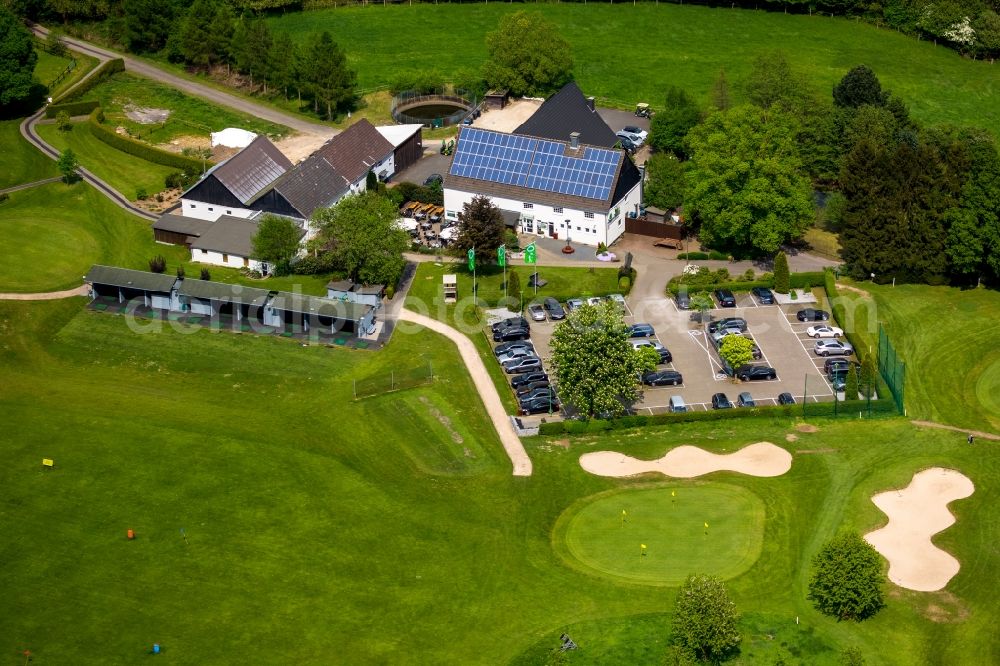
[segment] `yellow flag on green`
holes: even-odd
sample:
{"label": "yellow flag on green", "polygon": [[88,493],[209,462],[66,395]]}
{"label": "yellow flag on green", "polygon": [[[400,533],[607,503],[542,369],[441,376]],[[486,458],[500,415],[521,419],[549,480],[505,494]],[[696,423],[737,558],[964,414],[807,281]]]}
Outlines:
{"label": "yellow flag on green", "polygon": [[705,522],[704,525],[705,528],[707,529],[709,526],[707,522]]}
{"label": "yellow flag on green", "polygon": [[671,492],[672,497],[674,497],[676,496],[676,492],[677,491],[673,490]]}

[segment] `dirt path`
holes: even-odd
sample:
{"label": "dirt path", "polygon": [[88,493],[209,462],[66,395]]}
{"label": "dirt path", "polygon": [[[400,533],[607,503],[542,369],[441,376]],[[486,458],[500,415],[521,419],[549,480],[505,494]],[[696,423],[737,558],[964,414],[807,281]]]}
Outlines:
{"label": "dirt path", "polygon": [[76,296],[88,296],[88,289],[86,285],[82,285],[74,289],[52,292],[30,293],[0,293],[0,300],[34,301],[55,300],[70,298]]}
{"label": "dirt path", "polygon": [[839,290],[844,290],[856,293],[866,298],[871,298],[871,294],[867,291],[856,287],[840,283],[837,283],[836,286]]}
{"label": "dirt path", "polygon": [[929,421],[917,420],[912,420],[912,424],[919,427],[927,427],[948,430],[962,433],[979,438],[996,441],[1000,441],[1000,435],[974,430],[961,428],[944,424]]}
{"label": "dirt path", "polygon": [[497,391],[475,346],[469,338],[457,330],[438,321],[402,308],[399,313],[399,320],[415,323],[445,336],[455,343],[498,434],[499,438],[513,465],[513,476],[530,476],[532,472],[532,463],[524,448],[522,443],[514,431]]}

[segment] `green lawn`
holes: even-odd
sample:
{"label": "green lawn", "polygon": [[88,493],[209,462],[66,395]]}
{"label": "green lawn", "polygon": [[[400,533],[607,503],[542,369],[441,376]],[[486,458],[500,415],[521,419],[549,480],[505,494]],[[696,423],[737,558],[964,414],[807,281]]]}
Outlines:
{"label": "green lawn", "polygon": [[906,285],[874,285],[870,282],[857,283],[842,281],[865,290],[874,297],[874,309],[871,299],[842,288],[841,294],[854,314],[853,328],[867,344],[877,345],[877,322],[882,322],[898,353],[906,363],[905,402],[910,417],[938,421],[952,425],[1000,433],[1000,333],[995,325],[1000,311],[1000,293],[994,290]]}
{"label": "green lawn", "polygon": [[[536,475],[515,479],[453,347],[434,334],[397,334],[388,348],[375,353],[301,346],[279,339],[201,331],[134,334],[122,317],[82,311],[83,299],[36,304],[0,303],[2,382],[0,386],[0,526],[10,537],[0,547],[0,651],[14,655],[27,648],[45,662],[82,664],[136,661],[159,641],[167,658],[182,663],[313,662],[418,664],[539,663],[565,630],[581,645],[569,663],[660,663],[674,589],[614,582],[569,568],[553,547],[558,519],[570,507],[603,493],[648,484],[589,476],[577,463],[581,452],[615,447],[649,459],[685,442],[720,451],[763,439],[783,444],[793,423],[781,419],[683,425],[571,442],[540,439],[529,443]],[[863,424],[818,422],[820,432],[800,435],[791,473],[771,480],[721,472],[708,478],[759,496],[766,510],[761,558],[728,585],[745,616],[743,655],[736,663],[836,664],[840,648],[860,644],[870,664],[978,664],[998,650],[993,584],[997,566],[999,461],[949,433],[919,430],[897,419]],[[959,521],[936,539],[964,565],[945,594],[891,593],[888,608],[865,624],[838,623],[813,612],[804,597],[810,557],[841,525],[870,530],[885,518],[868,500],[871,493],[904,484],[914,470],[934,463],[957,467],[973,479],[978,491],[951,507]],[[431,386],[354,402],[353,381],[430,360],[438,376]],[[709,484],[693,480],[670,482],[682,498]],[[952,614],[945,623],[928,620],[937,605]],[[42,457],[54,458],[55,470],[42,470]]]}
{"label": "green lawn", "polygon": [[37,79],[48,88],[55,78],[61,74],[69,65],[72,61],[70,58],[57,56],[50,53],[40,48],[36,48],[35,51],[38,57],[35,67],[34,74]]}
{"label": "green lawn", "polygon": [[[20,120],[5,120],[0,122],[0,146],[3,150],[3,167],[0,171],[0,189],[59,175],[54,162],[37,149],[22,139],[19,133]],[[0,204],[1,212],[4,204]]]}
{"label": "green lawn", "polygon": [[[793,63],[807,74],[816,90],[827,94],[850,67],[864,62],[877,72],[883,84],[910,105],[915,117],[925,122],[980,125],[1000,135],[1000,70],[986,62],[965,60],[952,50],[851,20],[670,4],[538,4],[530,7],[556,23],[573,48],[575,78],[587,94],[628,107],[642,100],[661,106],[666,88],[673,84],[689,89],[707,103],[710,87],[724,67],[736,102],[744,98],[739,87],[756,55],[777,48],[784,49]],[[309,33],[327,29],[346,51],[351,66],[358,70],[359,88],[370,88],[390,82],[400,70],[437,71],[448,79],[461,69],[478,68],[486,58],[484,35],[495,28],[500,16],[523,8],[505,3],[377,6],[286,13],[269,19],[273,30],[291,32],[296,40],[304,41]]]}
{"label": "green lawn", "polygon": [[[288,128],[212,104],[199,98],[189,96],[171,87],[127,73],[117,73],[87,92],[86,98],[100,100],[108,122],[125,127],[145,141],[154,144],[166,143],[183,136],[193,136],[207,138],[209,134],[230,127],[238,127],[274,138],[279,138],[291,133]],[[165,122],[154,124],[140,124],[126,117],[127,107],[153,108],[170,110],[171,114]]]}
{"label": "green lawn", "polygon": [[135,200],[139,189],[144,190],[147,195],[152,195],[165,189],[165,179],[169,174],[177,172],[176,168],[156,164],[116,149],[96,138],[91,132],[86,122],[73,124],[73,130],[69,132],[60,131],[55,124],[37,125],[38,133],[48,143],[60,151],[70,148],[74,151],[81,165],[109,184],[127,198]]}
{"label": "green lawn", "polygon": [[589,499],[577,507],[572,507],[560,518],[555,530],[555,546],[571,566],[579,566],[583,571],[634,583],[677,586],[693,571],[715,575],[724,580],[745,573],[761,554],[765,513],[763,502],[748,489],[727,484],[711,483],[686,484],[662,483],[651,487],[641,487],[615,491]]}

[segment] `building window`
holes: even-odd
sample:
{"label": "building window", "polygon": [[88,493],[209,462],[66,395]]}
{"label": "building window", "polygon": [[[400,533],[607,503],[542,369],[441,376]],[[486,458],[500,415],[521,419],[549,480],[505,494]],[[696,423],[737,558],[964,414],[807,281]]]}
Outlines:
{"label": "building window", "polygon": [[555,207],[554,206],[553,211],[555,214],[562,214],[563,212],[563,208],[561,207]]}
{"label": "building window", "polygon": [[208,207],[208,211],[211,212],[215,211],[214,210],[214,208],[212,207]]}
{"label": "building window", "polygon": [[196,208],[196,204],[192,204],[194,203],[190,204],[189,203],[189,207],[192,209],[194,209]]}
{"label": "building window", "polygon": [[524,204],[523,202],[523,208],[526,209],[533,209],[533,205],[534,204],[525,202]]}
{"label": "building window", "polygon": [[208,253],[207,250],[201,248],[200,252],[203,256],[204,255]]}
{"label": "building window", "polygon": [[594,214],[591,212],[585,212],[584,215],[585,218],[590,219],[594,219]]}
{"label": "building window", "polygon": [[450,210],[446,212],[446,218],[451,219],[457,219],[458,216],[456,211]]}
{"label": "building window", "polygon": [[244,257],[243,260],[243,267],[249,267],[249,262],[248,258]]}
{"label": "building window", "polygon": [[577,226],[576,229],[578,232],[581,231],[581,227]]}
{"label": "building window", "polygon": [[222,260],[225,262],[228,262],[228,254],[224,253],[222,256]]}
{"label": "building window", "polygon": [[226,210],[226,215],[232,215],[232,211],[230,210]]}

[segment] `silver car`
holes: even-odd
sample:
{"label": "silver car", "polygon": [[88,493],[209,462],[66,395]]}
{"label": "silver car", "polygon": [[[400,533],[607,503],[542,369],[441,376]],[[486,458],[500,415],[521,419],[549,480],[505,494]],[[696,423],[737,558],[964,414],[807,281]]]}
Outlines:
{"label": "silver car", "polygon": [[815,345],[814,351],[817,356],[822,356],[841,355],[848,356],[854,353],[853,347],[850,343],[837,340],[818,340]]}
{"label": "silver car", "polygon": [[534,303],[529,305],[527,309],[530,317],[533,321],[544,322],[546,318],[545,310],[541,304]]}

